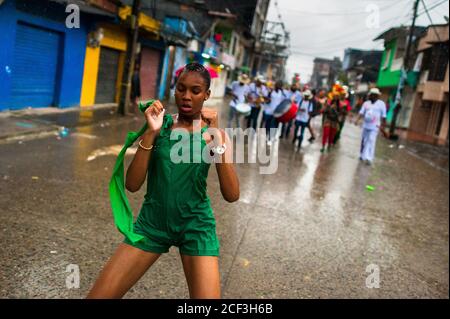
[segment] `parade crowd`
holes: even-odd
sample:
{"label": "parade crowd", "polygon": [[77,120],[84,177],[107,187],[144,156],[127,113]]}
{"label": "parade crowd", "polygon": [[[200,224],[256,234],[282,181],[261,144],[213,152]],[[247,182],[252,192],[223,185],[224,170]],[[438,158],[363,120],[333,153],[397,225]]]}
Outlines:
{"label": "parade crowd", "polygon": [[[322,117],[321,133],[322,141],[321,153],[330,152],[340,139],[348,117],[357,125],[363,120],[363,129],[361,145],[360,160],[370,165],[374,162],[376,143],[379,131],[385,135],[384,130],[386,124],[387,106],[380,98],[381,94],[380,89],[372,88],[363,102],[352,107],[349,98],[349,88],[338,83],[334,85],[330,92],[322,89],[317,90],[303,87],[295,81],[288,87],[281,81],[267,81],[259,75],[253,82],[247,74],[241,74],[238,79],[232,83],[229,92],[231,98],[227,127],[232,128],[234,124],[237,128],[241,128],[243,118],[247,128],[266,128],[267,145],[271,146],[278,139],[292,139],[292,143],[299,152],[304,142],[306,130],[310,133],[309,143],[314,143],[319,135],[312,124],[312,120],[318,116]],[[262,120],[258,126],[258,121],[262,111]]]}

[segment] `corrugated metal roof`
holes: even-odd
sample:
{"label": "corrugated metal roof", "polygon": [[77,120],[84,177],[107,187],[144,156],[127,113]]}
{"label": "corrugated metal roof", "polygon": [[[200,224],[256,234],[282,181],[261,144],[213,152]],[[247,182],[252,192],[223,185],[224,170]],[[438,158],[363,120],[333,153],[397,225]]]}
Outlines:
{"label": "corrugated metal roof", "polygon": [[[400,27],[395,27],[388,30],[384,32],[375,38],[374,40],[380,40],[384,39],[385,41],[389,41],[393,39],[397,38],[401,36],[408,36],[409,31],[410,27],[406,26],[402,26]],[[421,35],[426,29],[426,27],[416,26],[414,31],[414,35],[417,36]]]}
{"label": "corrugated metal roof", "polygon": [[49,0],[52,2],[58,3],[66,5],[70,4],[74,4],[78,6],[82,12],[83,12],[95,15],[100,15],[110,17],[116,17],[116,15],[110,12],[102,10],[102,9],[91,6],[80,0]]}

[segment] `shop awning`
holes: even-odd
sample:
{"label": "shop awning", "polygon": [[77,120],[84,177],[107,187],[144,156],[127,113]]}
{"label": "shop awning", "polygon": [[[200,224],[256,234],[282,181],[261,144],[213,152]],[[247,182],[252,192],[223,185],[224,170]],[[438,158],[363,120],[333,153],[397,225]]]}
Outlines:
{"label": "shop awning", "polygon": [[[148,16],[143,13],[139,13],[139,27],[149,32],[159,35],[159,32],[161,28],[161,23],[158,21]],[[124,6],[119,9],[119,13],[118,14],[121,20],[127,21],[128,17],[132,15],[132,8],[129,6]]]}
{"label": "shop awning", "polygon": [[115,14],[87,4],[86,2],[79,0],[49,0],[56,3],[67,5],[70,4],[74,4],[78,6],[82,12],[89,13],[87,14],[99,15],[114,18],[117,16]]}

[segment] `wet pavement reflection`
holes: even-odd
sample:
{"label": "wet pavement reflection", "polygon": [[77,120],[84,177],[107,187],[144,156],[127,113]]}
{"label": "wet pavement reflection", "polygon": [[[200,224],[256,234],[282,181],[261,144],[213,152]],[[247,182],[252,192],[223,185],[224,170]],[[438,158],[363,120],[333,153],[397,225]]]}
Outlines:
{"label": "wet pavement reflection", "polygon": [[[237,164],[241,187],[241,197],[238,203],[228,204],[221,198],[217,174],[211,168],[208,187],[217,221],[217,229],[221,245],[220,261],[223,298],[448,298],[449,279],[448,234],[448,173],[399,148],[391,148],[389,142],[380,138],[375,164],[370,168],[358,160],[360,129],[348,123],[339,145],[330,153],[321,154],[319,142],[304,145],[302,152],[295,152],[290,140],[280,140],[278,147],[278,169],[275,174],[262,175],[258,164]],[[143,123],[141,116],[122,119],[112,116],[102,121],[72,129],[67,137],[50,136],[0,145],[0,218],[1,226],[0,271],[0,298],[80,298],[84,297],[104,264],[122,239],[114,225],[109,204],[108,185],[117,152],[129,130],[137,130]],[[126,298],[188,298],[188,292],[177,248],[172,248],[169,254],[163,256],[128,294]],[[66,289],[67,266],[71,264],[80,266],[80,289]],[[366,286],[369,265],[376,265],[380,272],[380,287],[372,290]],[[144,189],[128,197],[136,214],[145,193]],[[218,102],[222,123],[226,123],[227,107]],[[316,130],[320,129],[320,119],[316,119]],[[126,166],[132,158],[131,153],[127,158]]]}

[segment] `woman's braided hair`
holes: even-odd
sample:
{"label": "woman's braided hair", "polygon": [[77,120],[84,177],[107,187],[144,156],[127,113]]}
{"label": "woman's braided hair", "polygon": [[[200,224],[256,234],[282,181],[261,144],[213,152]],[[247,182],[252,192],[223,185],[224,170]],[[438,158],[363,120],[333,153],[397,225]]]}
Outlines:
{"label": "woman's braided hair", "polygon": [[177,82],[183,73],[195,72],[200,74],[205,81],[207,91],[208,89],[209,91],[211,84],[211,76],[208,70],[202,64],[196,62],[188,64],[187,64],[178,75],[177,78]]}

